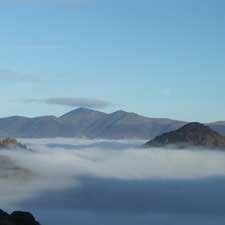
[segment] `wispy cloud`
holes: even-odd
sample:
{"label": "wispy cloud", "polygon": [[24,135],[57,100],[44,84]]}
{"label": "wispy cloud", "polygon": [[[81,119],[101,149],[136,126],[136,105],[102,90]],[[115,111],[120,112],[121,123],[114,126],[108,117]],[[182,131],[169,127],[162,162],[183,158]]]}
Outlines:
{"label": "wispy cloud", "polygon": [[36,102],[39,103],[43,103],[51,105],[58,105],[76,107],[80,107],[93,108],[98,109],[105,108],[110,105],[110,103],[106,101],[97,99],[85,98],[71,98],[60,97],[56,98],[40,99],[29,99],[24,101],[28,103],[32,103]]}

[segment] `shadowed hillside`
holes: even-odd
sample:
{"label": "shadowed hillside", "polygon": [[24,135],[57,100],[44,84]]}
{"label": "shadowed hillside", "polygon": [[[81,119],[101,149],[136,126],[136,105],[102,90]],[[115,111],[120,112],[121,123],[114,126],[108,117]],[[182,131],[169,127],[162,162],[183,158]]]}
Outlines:
{"label": "shadowed hillside", "polygon": [[198,123],[189,123],[179,129],[162,135],[157,137],[146,144],[145,146],[150,147],[168,147],[170,146],[179,148],[183,148],[191,146],[196,147],[213,148],[220,149],[224,149],[225,151],[225,137],[224,137],[215,131],[208,127],[202,124]]}

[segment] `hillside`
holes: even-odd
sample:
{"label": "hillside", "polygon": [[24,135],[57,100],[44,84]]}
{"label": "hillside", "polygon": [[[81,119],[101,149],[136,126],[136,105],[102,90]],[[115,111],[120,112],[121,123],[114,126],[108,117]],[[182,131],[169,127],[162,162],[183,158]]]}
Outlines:
{"label": "hillside", "polygon": [[171,132],[163,134],[157,137],[144,145],[147,147],[171,147],[176,148],[195,147],[212,148],[221,149],[225,149],[225,137],[208,127],[202,124],[198,123],[191,123],[187,124],[181,128]]}

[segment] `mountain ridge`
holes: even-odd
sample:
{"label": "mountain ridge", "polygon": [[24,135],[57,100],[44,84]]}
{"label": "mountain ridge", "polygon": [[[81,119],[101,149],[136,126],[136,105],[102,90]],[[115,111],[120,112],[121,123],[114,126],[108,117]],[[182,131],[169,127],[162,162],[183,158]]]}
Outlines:
{"label": "mountain ridge", "polygon": [[[189,122],[163,118],[153,118],[140,115],[132,112],[128,112],[120,110],[111,113],[107,113],[85,108],[78,108],[62,115],[58,117],[49,115],[45,116],[33,117],[15,116],[0,118],[0,137],[31,138],[42,138],[65,137],[82,137],[93,138],[116,139],[148,139],[153,138],[163,133],[178,129]],[[222,134],[225,135],[225,122],[220,121],[220,122],[211,123],[207,124],[213,129]]]}

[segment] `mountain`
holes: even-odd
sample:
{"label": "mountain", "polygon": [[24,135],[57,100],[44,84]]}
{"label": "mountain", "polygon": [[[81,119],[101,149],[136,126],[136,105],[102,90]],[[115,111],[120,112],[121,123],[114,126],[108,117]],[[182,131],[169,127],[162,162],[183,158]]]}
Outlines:
{"label": "mountain", "polygon": [[225,136],[225,121],[218,121],[220,122],[211,123],[207,125],[214,130],[215,130],[221,134],[221,135]]}
{"label": "mountain", "polygon": [[85,108],[78,108],[78,109],[71,111],[65,114],[60,117],[62,119],[71,121],[75,122],[79,122],[85,120],[91,121],[91,122],[96,120],[102,118],[102,117],[108,115],[105,113],[94,110],[92,110]]}
{"label": "mountain", "polygon": [[225,137],[221,135],[207,126],[204,125],[200,123],[190,123],[183,126],[183,127],[171,132],[166,133],[159,136],[149,142],[144,146],[149,147],[173,147],[177,148],[194,147],[213,148],[220,149],[224,149],[225,151]]}
{"label": "mountain", "polygon": [[87,136],[86,132],[92,124],[101,119],[104,119],[107,115],[107,114],[93,110],[88,109],[84,108],[80,108],[75,110],[74,110],[66,114],[65,114],[59,118],[62,123],[64,124],[64,128],[61,132],[60,136],[77,136],[81,137],[83,136]]}
{"label": "mountain", "polygon": [[[16,116],[0,119],[0,137],[30,138],[41,138],[64,137],[81,137],[94,138],[117,139],[127,139],[131,138],[146,139],[153,138],[163,133],[171,131],[180,128],[188,122],[159,118],[150,118],[139,115],[135,113],[131,113],[123,111],[118,111],[111,113],[106,113],[84,108],[79,108],[63,115],[59,117],[53,116],[46,116],[31,118]],[[210,123],[209,126],[220,133],[225,135],[225,122]]]}
{"label": "mountain", "polygon": [[130,113],[123,111],[117,111],[113,113],[108,114],[102,118],[91,125],[86,132],[87,137],[96,138],[117,139],[134,138],[145,139],[151,137],[153,137],[161,132],[166,131],[172,130],[184,124],[178,121],[166,119],[155,119],[144,117],[134,113]]}

